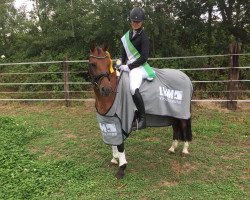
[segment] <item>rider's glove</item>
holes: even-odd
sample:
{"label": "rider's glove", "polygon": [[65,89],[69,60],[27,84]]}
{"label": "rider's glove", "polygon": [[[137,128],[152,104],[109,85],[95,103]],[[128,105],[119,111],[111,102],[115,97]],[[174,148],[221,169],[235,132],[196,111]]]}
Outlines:
{"label": "rider's glove", "polygon": [[122,65],[118,68],[122,71],[126,71],[129,72],[130,70],[128,66],[129,65]]}

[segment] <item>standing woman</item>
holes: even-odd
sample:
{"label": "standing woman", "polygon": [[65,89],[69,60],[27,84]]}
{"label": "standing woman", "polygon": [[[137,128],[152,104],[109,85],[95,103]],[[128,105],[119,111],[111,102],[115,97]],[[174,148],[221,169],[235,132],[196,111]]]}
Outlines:
{"label": "standing woman", "polygon": [[133,99],[138,111],[139,120],[138,125],[138,129],[142,129],[146,128],[145,108],[143,100],[141,95],[139,91],[139,88],[141,84],[143,79],[146,79],[152,81],[155,76],[155,72],[153,70],[147,62],[149,54],[149,39],[144,30],[143,25],[145,19],[145,15],[143,10],[139,7],[135,7],[130,11],[130,16],[131,26],[132,30],[130,30],[121,38],[123,45],[121,56],[122,62],[120,69],[129,73],[130,89]]}

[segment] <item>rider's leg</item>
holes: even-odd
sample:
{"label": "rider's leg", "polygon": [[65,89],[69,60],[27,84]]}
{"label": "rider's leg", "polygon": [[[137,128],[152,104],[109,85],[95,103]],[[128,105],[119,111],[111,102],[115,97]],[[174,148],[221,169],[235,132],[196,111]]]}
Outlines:
{"label": "rider's leg", "polygon": [[134,96],[132,94],[133,100],[137,108],[138,112],[139,120],[137,129],[139,130],[142,129],[146,128],[146,124],[145,109],[144,103],[141,95],[138,88],[137,90],[136,88]]}
{"label": "rider's leg", "polygon": [[147,78],[147,74],[142,66],[131,70],[129,75],[130,79],[130,88],[133,99],[138,111],[139,117],[138,129],[141,129],[146,128],[146,124],[145,109],[144,103],[141,95],[139,91],[139,88],[142,82],[142,80]]}

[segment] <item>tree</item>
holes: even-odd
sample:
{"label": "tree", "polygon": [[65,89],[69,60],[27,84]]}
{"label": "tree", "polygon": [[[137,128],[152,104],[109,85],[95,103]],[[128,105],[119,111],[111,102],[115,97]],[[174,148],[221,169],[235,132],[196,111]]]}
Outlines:
{"label": "tree", "polygon": [[18,30],[17,25],[18,25],[16,19],[17,21],[17,13],[13,5],[13,0],[4,0],[0,2],[0,44],[1,46],[0,51],[0,55],[4,55],[8,58],[11,54],[10,47],[11,46],[15,43],[14,41],[15,35]]}
{"label": "tree", "polygon": [[226,1],[222,0],[217,0],[217,3],[218,9],[222,18],[222,22],[223,28],[232,34],[236,41],[239,41],[245,43],[249,43],[250,41],[250,5],[248,0],[237,0],[239,1],[234,0],[230,0]]}

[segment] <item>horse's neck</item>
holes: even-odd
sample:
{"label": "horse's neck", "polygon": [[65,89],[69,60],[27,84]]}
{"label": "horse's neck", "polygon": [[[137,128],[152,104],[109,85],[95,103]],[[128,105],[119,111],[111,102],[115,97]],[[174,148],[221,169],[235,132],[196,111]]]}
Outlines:
{"label": "horse's neck", "polygon": [[115,94],[112,94],[107,97],[99,96],[101,95],[96,95],[96,97],[95,106],[99,114],[106,114],[113,104],[115,98]]}
{"label": "horse's neck", "polygon": [[98,113],[103,115],[107,113],[113,104],[116,96],[116,94],[117,80],[115,72],[111,75],[110,80],[113,92],[108,96],[102,96],[99,91],[100,90],[95,89],[95,106],[97,110]]}

